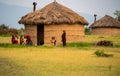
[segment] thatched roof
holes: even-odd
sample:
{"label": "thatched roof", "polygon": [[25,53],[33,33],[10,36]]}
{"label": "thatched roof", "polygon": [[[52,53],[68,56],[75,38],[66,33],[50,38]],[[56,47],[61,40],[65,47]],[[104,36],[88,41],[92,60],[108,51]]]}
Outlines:
{"label": "thatched roof", "polygon": [[120,22],[116,19],[115,19],[112,17],[108,15],[105,15],[104,17],[100,19],[93,23],[90,27],[95,28],[108,27],[120,28]]}
{"label": "thatched roof", "polygon": [[27,15],[23,16],[19,22],[21,24],[48,24],[46,25],[53,24],[65,24],[65,23],[69,24],[73,24],[77,23],[85,25],[88,25],[88,22],[82,17],[70,9],[56,2],[53,2],[49,4],[43,8],[34,12],[28,13]]}

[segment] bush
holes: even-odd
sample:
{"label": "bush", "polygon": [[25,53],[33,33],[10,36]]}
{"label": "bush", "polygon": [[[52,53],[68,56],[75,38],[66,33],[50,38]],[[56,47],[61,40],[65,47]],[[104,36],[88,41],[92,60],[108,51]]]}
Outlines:
{"label": "bush", "polygon": [[18,34],[18,30],[14,28],[9,28],[7,25],[3,24],[1,25],[0,26],[0,36],[11,36],[13,34]]}
{"label": "bush", "polygon": [[9,28],[8,31],[9,33],[18,34],[18,30],[14,28]]}
{"label": "bush", "polygon": [[113,54],[107,54],[103,52],[105,51],[101,50],[97,50],[94,54],[99,57],[113,57]]}
{"label": "bush", "polygon": [[113,46],[113,42],[112,41],[102,40],[100,41],[99,41],[94,45],[101,46]]}
{"label": "bush", "polygon": [[0,26],[1,29],[8,29],[10,27],[6,26],[8,25],[2,24]]}
{"label": "bush", "polygon": [[86,27],[85,28],[85,35],[90,35],[90,28]]}

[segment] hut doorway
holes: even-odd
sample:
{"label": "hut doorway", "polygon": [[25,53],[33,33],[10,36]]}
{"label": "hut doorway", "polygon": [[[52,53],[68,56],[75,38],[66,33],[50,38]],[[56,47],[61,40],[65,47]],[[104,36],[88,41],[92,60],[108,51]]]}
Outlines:
{"label": "hut doorway", "polygon": [[37,25],[37,45],[43,45],[44,43],[44,24],[41,24]]}

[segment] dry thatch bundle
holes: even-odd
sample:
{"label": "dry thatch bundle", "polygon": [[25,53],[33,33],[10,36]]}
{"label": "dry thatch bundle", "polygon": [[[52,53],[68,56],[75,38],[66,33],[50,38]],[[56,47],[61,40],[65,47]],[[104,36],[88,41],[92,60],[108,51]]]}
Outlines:
{"label": "dry thatch bundle", "polygon": [[105,15],[104,17],[95,22],[90,26],[93,28],[100,28],[105,27],[106,28],[107,27],[120,28],[120,22],[112,17],[108,15]]}
{"label": "dry thatch bundle", "polygon": [[56,2],[53,2],[49,4],[40,10],[35,11],[28,14],[22,17],[20,21],[18,22],[21,24],[31,24],[29,25],[36,24],[34,25],[41,24],[47,24],[45,25],[54,24],[67,24],[65,23],[69,24],[73,24],[77,23],[85,25],[88,25],[88,22],[82,17],[78,15],[78,14],[66,7],[65,7],[62,5]]}

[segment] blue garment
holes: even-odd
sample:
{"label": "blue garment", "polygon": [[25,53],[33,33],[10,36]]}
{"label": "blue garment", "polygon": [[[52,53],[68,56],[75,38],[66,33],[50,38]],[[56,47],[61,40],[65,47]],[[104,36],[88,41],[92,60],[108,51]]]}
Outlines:
{"label": "blue garment", "polygon": [[31,42],[30,40],[29,45],[33,45],[32,40]]}

